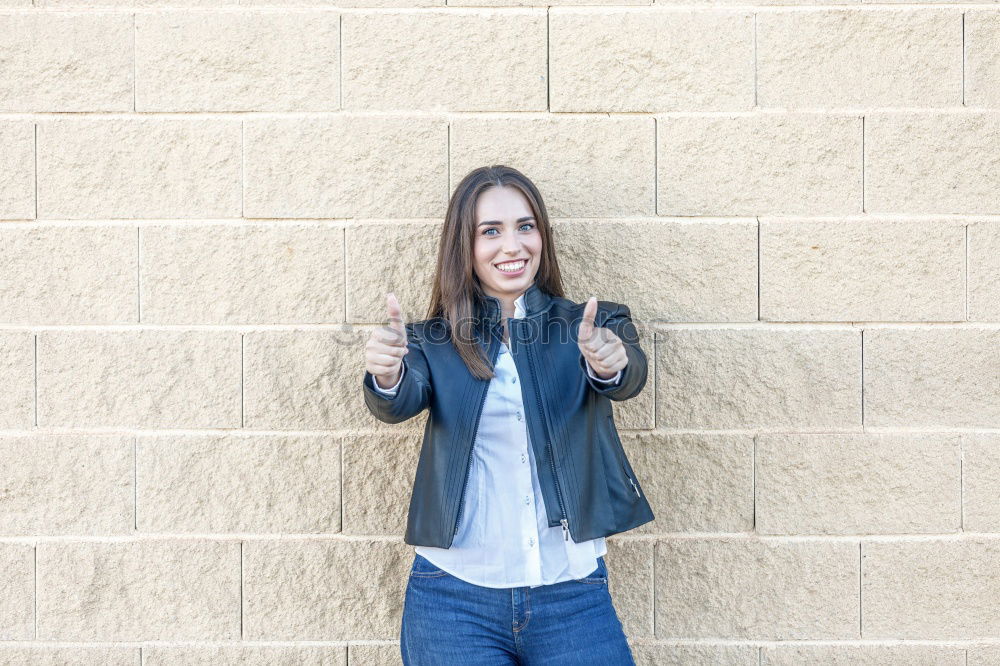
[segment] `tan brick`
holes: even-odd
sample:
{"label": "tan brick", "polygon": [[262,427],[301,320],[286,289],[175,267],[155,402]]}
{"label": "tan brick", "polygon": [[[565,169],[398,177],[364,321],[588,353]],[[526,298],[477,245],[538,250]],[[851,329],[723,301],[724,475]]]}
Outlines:
{"label": "tan brick", "polygon": [[657,219],[653,220],[562,220],[553,224],[556,245],[565,287],[569,297],[583,303],[590,295],[586,290],[600,288],[598,298],[628,304],[634,320],[679,321],[757,321],[757,224],[755,219],[725,222]]}
{"label": "tan brick", "polygon": [[788,645],[762,648],[761,666],[798,666],[804,664],[822,664],[828,666],[965,666],[964,651],[961,647],[913,645],[828,645],[818,646]]}
{"label": "tan brick", "polygon": [[340,16],[338,12],[278,12],[277,11],[136,13],[136,110],[141,111],[325,111],[340,109],[340,59]]}
{"label": "tan brick", "polygon": [[0,42],[0,61],[5,65],[0,71],[0,112],[44,112],[133,111],[133,54],[132,17],[128,13],[86,12],[36,13],[16,13],[0,15],[0,33],[6,37]]}
{"label": "tan brick", "polygon": [[861,333],[854,329],[767,328],[718,328],[661,330],[657,334],[657,427],[722,429],[737,428],[767,428],[861,429]]}
{"label": "tan brick", "polygon": [[241,533],[288,533],[339,532],[341,528],[341,446],[338,438],[324,435],[272,436],[259,435],[229,436],[139,436],[137,443],[137,530],[150,532]]}
{"label": "tan brick", "polygon": [[974,107],[1000,107],[1000,13],[994,7],[985,9],[970,9],[965,11],[965,104]]}
{"label": "tan brick", "polygon": [[142,322],[147,323],[188,324],[262,324],[343,322],[344,316],[343,228],[338,224],[281,224],[197,225],[185,223],[178,225],[142,227],[140,231],[143,261],[141,283]]}
{"label": "tan brick", "polygon": [[971,645],[967,650],[967,660],[965,666],[995,666],[1000,665],[1000,646],[990,645]]}
{"label": "tan brick", "polygon": [[658,432],[644,433],[622,433],[621,437],[628,458],[656,517],[655,521],[636,527],[632,534],[696,531],[703,532],[740,532],[753,530],[753,438],[749,435],[670,435]]}
{"label": "tan brick", "polygon": [[866,211],[871,213],[954,214],[996,213],[1000,200],[1000,113],[963,110],[959,112],[924,113],[867,113],[865,117],[865,195]]}
{"label": "tan brick", "polygon": [[963,222],[946,220],[910,221],[863,218],[816,221],[804,220],[761,220],[760,265],[761,319],[796,321],[930,321],[939,320],[960,321],[965,319],[965,232]]}
{"label": "tan brick", "polygon": [[34,335],[30,333],[11,331],[0,331],[0,385],[3,389],[0,393],[0,428],[31,428],[35,419],[35,364]]}
{"label": "tan brick", "polygon": [[343,71],[345,108],[359,110],[389,110],[418,109],[440,111],[545,111],[547,103],[547,34],[546,15],[544,9],[478,9],[433,9],[346,13],[343,18]]}
{"label": "tan brick", "polygon": [[38,547],[38,639],[43,640],[139,641],[162,640],[234,640],[240,638],[240,541],[168,540],[149,539],[111,542],[81,541],[41,542]]}
{"label": "tan brick", "polygon": [[887,541],[862,541],[862,587],[863,629],[865,638],[940,640],[970,639],[997,635],[1000,631],[1000,579],[986,573],[994,570],[1000,553],[1000,540],[964,536],[960,539]]}
{"label": "tan brick", "polygon": [[359,535],[390,535],[403,538],[415,474],[423,438],[415,433],[405,434],[381,434],[346,436],[343,445],[343,533]]}
{"label": "tan brick", "polygon": [[382,540],[283,540],[282,541],[251,540],[244,544],[244,640],[398,640],[407,576],[413,560],[412,548],[401,543]]}
{"label": "tan brick", "polygon": [[729,537],[720,539],[691,539],[662,540],[657,543],[655,556],[656,576],[656,619],[657,638],[693,637],[767,640],[834,639],[855,639],[859,637],[858,569],[859,565],[858,544],[845,541],[777,541]]}
{"label": "tan brick", "polygon": [[35,548],[31,544],[15,543],[0,543],[0,587],[4,592],[0,597],[0,640],[30,640],[34,638],[35,570],[34,564]]}
{"label": "tan brick", "polygon": [[133,437],[121,435],[57,434],[31,434],[0,436],[0,467],[3,471],[3,491],[0,495],[0,534],[25,536],[75,534],[126,534],[132,532],[134,522],[133,483]]}
{"label": "tan brick", "polygon": [[960,9],[922,9],[820,8],[812,11],[762,11],[757,14],[757,102],[764,107],[818,107],[885,106],[922,107],[960,106],[962,102],[962,19]]}
{"label": "tan brick", "polygon": [[245,126],[245,216],[250,217],[437,217],[447,205],[447,171],[448,129],[446,119],[423,116],[362,116],[339,114],[335,116],[247,120]]}
{"label": "tan brick", "polygon": [[981,433],[970,433],[963,436],[963,528],[975,532],[1000,532],[1000,507],[997,502],[997,498],[1000,494],[1000,435]]}
{"label": "tan brick", "polygon": [[87,227],[10,225],[0,229],[0,321],[18,324],[124,324],[137,322],[139,305],[136,290],[138,256],[136,228],[123,226],[93,226]]}
{"label": "tan brick", "polygon": [[116,330],[112,331],[43,331],[38,334],[38,424],[46,426],[107,426],[183,428],[240,427],[240,334],[235,332],[154,330]]}
{"label": "tan brick", "polygon": [[968,319],[972,321],[1000,321],[1000,224],[993,221],[981,221],[968,224]]}
{"label": "tan brick", "polygon": [[425,319],[430,300],[442,226],[440,222],[379,221],[362,223],[347,222],[346,232],[347,321],[373,323],[384,325],[388,323],[386,299],[388,293],[393,292],[402,307],[404,320],[408,323]]}
{"label": "tan brick", "polygon": [[0,145],[4,145],[4,150],[0,152],[0,219],[35,219],[35,132],[34,123],[17,120],[2,120],[0,124]]}
{"label": "tan brick", "polygon": [[961,452],[959,435],[842,434],[838,435],[777,435],[761,434],[756,443],[756,530],[762,534],[850,534],[956,532],[960,529]]}
{"label": "tan brick", "polygon": [[1000,371],[1000,359],[996,352],[1000,339],[1000,331],[989,328],[969,328],[943,326],[931,329],[868,329],[864,333],[864,419],[867,426],[916,428],[925,427],[972,427],[995,428],[1000,420],[1000,404],[996,399],[996,389]]}
{"label": "tan brick", "polygon": [[617,217],[654,214],[654,118],[640,116],[534,115],[525,116],[485,118],[457,117],[451,122],[451,179],[453,188],[470,171],[483,165],[501,163],[513,166],[532,179],[543,195],[549,216]]}
{"label": "tan brick", "polygon": [[745,11],[651,9],[615,8],[567,8],[550,10],[550,107],[552,111],[615,112],[645,112],[687,110],[749,110],[754,107],[753,14]]}
{"label": "tan brick", "polygon": [[862,207],[862,122],[860,117],[846,114],[794,113],[781,112],[748,115],[663,117],[657,120],[657,213],[661,215],[823,215],[861,213]]}
{"label": "tan brick", "polygon": [[347,647],[347,663],[354,666],[361,664],[368,666],[401,666],[403,662],[401,658],[401,649],[399,644],[357,644],[349,643]]}
{"label": "tan brick", "polygon": [[[347,646],[202,646],[192,647],[158,646],[154,645],[143,647],[143,666],[347,666]],[[356,646],[349,646],[352,650]]]}
{"label": "tan brick", "polygon": [[241,152],[240,122],[236,120],[173,118],[71,118],[43,119],[38,125],[38,217],[66,218],[239,217],[241,204],[240,179]]}
{"label": "tan brick", "polygon": [[605,561],[608,572],[608,589],[627,638],[653,638],[653,613],[654,607],[653,566],[654,540],[625,538],[620,535],[614,535],[606,539],[607,550]]}
{"label": "tan brick", "polygon": [[135,666],[140,661],[140,648],[96,647],[79,646],[75,647],[60,647],[38,646],[36,647],[0,647],[0,666],[21,666],[28,664],[35,666]]}
{"label": "tan brick", "polygon": [[632,646],[633,655],[637,666],[758,666],[758,648],[751,645],[709,645],[703,644],[683,645],[641,644]]}

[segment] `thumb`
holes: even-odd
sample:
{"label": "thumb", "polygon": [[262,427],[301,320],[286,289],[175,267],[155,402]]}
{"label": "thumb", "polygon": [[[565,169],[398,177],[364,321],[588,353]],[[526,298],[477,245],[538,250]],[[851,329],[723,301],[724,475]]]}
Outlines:
{"label": "thumb", "polygon": [[405,344],[406,340],[405,322],[403,316],[401,307],[394,294],[390,292],[387,296],[387,311],[389,322],[389,327],[399,333],[402,337],[402,343]]}
{"label": "thumb", "polygon": [[597,300],[594,296],[587,300],[578,332],[578,340],[582,342],[589,341],[593,333],[595,316],[597,311]]}

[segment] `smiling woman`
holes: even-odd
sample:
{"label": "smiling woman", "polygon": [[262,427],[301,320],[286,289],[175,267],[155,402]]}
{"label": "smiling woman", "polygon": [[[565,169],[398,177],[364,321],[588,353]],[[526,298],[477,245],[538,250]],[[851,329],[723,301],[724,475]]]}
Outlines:
{"label": "smiling woman", "polygon": [[605,536],[632,529],[655,518],[616,433],[610,402],[636,397],[646,383],[647,363],[626,305],[591,298],[584,305],[564,298],[549,220],[540,193],[529,179],[511,167],[495,166],[473,170],[460,182],[450,200],[442,233],[427,319],[407,324],[393,295],[387,297],[390,326],[374,330],[366,350],[365,401],[372,414],[387,423],[400,423],[429,407],[430,412],[414,480],[404,541],[416,547],[404,602],[400,641],[404,665],[501,664],[633,664],[631,652],[608,588]]}

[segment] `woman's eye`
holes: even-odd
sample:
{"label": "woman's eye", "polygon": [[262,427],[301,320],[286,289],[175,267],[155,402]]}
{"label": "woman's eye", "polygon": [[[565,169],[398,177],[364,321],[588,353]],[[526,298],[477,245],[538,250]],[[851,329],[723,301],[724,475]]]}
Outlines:
{"label": "woman's eye", "polygon": [[[494,227],[490,227],[483,231],[481,235],[492,235],[488,233],[491,231],[498,231],[498,229]],[[536,226],[532,223],[525,223],[521,225],[522,229],[524,227],[534,228]]]}
{"label": "woman's eye", "polygon": [[526,226],[530,228],[534,228],[534,224],[530,223],[526,223],[523,225],[521,226]]}

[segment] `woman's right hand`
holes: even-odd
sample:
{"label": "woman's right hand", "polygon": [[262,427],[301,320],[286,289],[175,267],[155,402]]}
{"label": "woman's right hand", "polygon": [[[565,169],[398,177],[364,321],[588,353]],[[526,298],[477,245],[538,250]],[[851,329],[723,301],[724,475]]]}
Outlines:
{"label": "woman's right hand", "polygon": [[390,292],[387,296],[387,309],[389,324],[373,330],[365,348],[366,371],[373,375],[378,386],[384,389],[390,388],[398,382],[401,374],[403,357],[408,353],[407,338],[401,308],[394,294]]}

